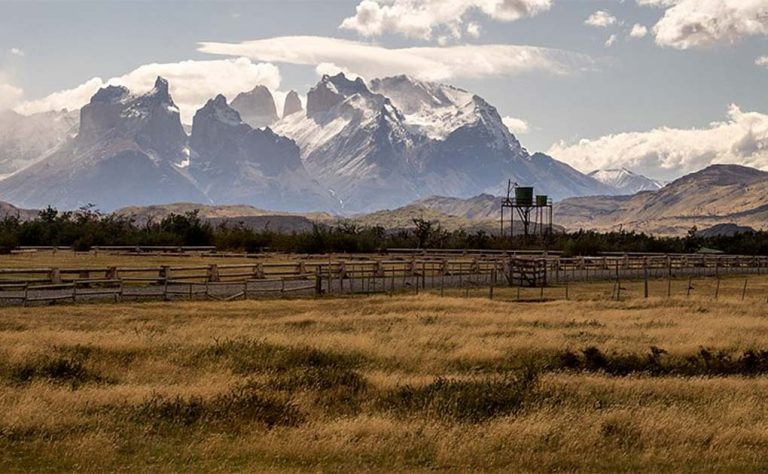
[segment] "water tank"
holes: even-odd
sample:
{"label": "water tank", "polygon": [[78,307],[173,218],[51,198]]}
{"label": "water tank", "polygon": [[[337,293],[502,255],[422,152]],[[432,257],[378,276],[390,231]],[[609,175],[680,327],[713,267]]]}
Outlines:
{"label": "water tank", "polygon": [[515,187],[515,196],[516,204],[520,206],[533,206],[533,187]]}
{"label": "water tank", "polygon": [[547,206],[548,204],[548,196],[546,195],[537,195],[536,198],[536,205],[539,206]]}

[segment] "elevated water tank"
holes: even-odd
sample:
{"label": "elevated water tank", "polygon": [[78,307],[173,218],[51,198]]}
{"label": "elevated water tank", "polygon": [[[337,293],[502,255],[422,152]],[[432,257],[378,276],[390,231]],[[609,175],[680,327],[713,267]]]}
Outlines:
{"label": "elevated water tank", "polygon": [[533,187],[515,187],[515,198],[517,206],[532,206],[534,193]]}
{"label": "elevated water tank", "polygon": [[547,206],[548,204],[548,196],[546,195],[537,195],[536,198],[536,205],[539,206]]}

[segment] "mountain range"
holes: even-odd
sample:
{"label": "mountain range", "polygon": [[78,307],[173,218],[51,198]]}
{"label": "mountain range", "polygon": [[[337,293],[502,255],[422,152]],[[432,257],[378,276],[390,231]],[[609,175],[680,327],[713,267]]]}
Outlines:
{"label": "mountain range", "polygon": [[654,191],[662,188],[665,184],[633,172],[625,168],[607,169],[593,171],[589,176],[614,189],[616,194],[623,195],[633,194],[643,191]]}
{"label": "mountain range", "polygon": [[538,192],[556,198],[627,192],[628,187],[584,174],[544,154],[528,152],[505,126],[497,110],[479,96],[451,86],[401,76],[365,81],[340,75],[324,77],[308,92],[305,109],[297,92],[289,92],[280,117],[271,91],[261,85],[237,95],[230,103],[224,96],[213,97],[195,114],[191,127],[183,125],[165,79],[158,78],[152,91],[138,95],[121,86],[109,86],[98,91],[79,112],[55,112],[27,117],[5,114],[0,120],[19,124],[0,133],[0,191],[0,199],[25,207],[74,209],[91,203],[105,212],[126,206],[189,202],[214,205],[243,204],[280,211],[325,211],[343,215],[394,208],[435,195],[469,198],[482,193],[501,194],[509,180],[536,187]]}
{"label": "mountain range", "polygon": [[[753,229],[764,229],[768,214],[768,173],[747,167],[735,165],[714,165],[676,180],[655,191],[642,191],[632,195],[579,197],[566,199],[554,205],[554,228],[575,231],[580,229],[603,231],[639,231],[662,235],[684,235],[695,226],[701,235],[728,235]],[[117,215],[133,217],[138,224],[160,219],[172,213],[179,214],[198,209],[202,218],[215,223],[243,224],[254,229],[269,229],[284,232],[311,230],[313,224],[331,225],[346,220],[365,226],[380,226],[386,229],[413,228],[413,218],[435,221],[448,230],[483,231],[493,233],[498,231],[500,197],[489,194],[481,194],[470,198],[431,196],[392,210],[382,210],[345,217],[323,212],[283,212],[244,205],[202,205],[194,202],[128,207],[115,211]],[[23,219],[35,218],[38,211],[18,208],[0,201],[0,215],[18,215]]]}
{"label": "mountain range", "polygon": [[[684,235],[694,226],[701,230],[713,227],[712,232],[725,233],[748,229],[764,229],[768,218],[768,173],[740,165],[714,165],[674,181],[655,191],[642,191],[631,195],[578,197],[565,199],[554,204],[554,223],[570,231],[584,230],[613,231],[621,230],[647,232],[659,235]],[[444,222],[447,228],[482,228],[495,232],[498,227],[500,197],[484,194],[468,199],[448,197],[431,197],[391,211],[382,211],[358,217],[363,224],[397,227],[406,226],[415,217]]]}

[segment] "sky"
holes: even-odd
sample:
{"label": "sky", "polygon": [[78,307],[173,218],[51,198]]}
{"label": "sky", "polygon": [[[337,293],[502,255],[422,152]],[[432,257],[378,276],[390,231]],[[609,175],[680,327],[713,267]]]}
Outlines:
{"label": "sky", "polygon": [[370,78],[400,74],[452,84],[480,95],[497,108],[512,131],[529,151],[544,151],[584,172],[622,166],[657,179],[669,180],[713,163],[740,163],[768,170],[768,0],[254,0],[250,1],[116,0],[0,0],[0,109],[12,108],[23,114],[82,106],[100,86],[122,83],[138,93],[150,88],[157,74],[167,78],[184,120],[189,122],[196,108],[220,92],[229,98],[260,83],[275,91],[278,104],[291,88],[303,95],[326,73],[344,72]]}

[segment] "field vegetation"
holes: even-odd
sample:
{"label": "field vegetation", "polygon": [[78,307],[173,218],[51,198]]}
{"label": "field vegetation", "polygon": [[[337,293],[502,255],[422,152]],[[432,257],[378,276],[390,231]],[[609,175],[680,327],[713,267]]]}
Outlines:
{"label": "field vegetation", "polygon": [[702,237],[697,234],[695,226],[685,237],[659,237],[642,233],[580,231],[550,235],[545,238],[503,238],[483,231],[459,229],[448,231],[438,222],[415,216],[407,227],[389,228],[361,225],[351,221],[322,222],[315,225],[311,231],[283,233],[268,229],[253,230],[235,218],[215,225],[203,219],[197,211],[167,215],[161,219],[140,224],[130,217],[102,213],[87,207],[75,212],[60,212],[51,208],[41,211],[36,219],[22,221],[18,216],[6,216],[0,220],[0,251],[7,252],[19,246],[72,246],[75,250],[83,251],[99,245],[186,246],[215,246],[220,250],[234,250],[256,252],[267,250],[300,253],[326,253],[330,252],[369,253],[389,248],[478,249],[544,249],[562,251],[566,256],[595,255],[601,252],[644,252],[685,253],[698,251],[702,247],[711,247],[731,254],[768,255],[768,232],[762,231],[740,233],[735,235]]}
{"label": "field vegetation", "polygon": [[743,303],[738,295],[723,295],[718,301],[702,296],[645,299],[514,302],[510,289],[491,302],[487,297],[440,297],[433,294],[263,301],[122,304],[0,309],[0,470],[163,471],[414,471],[438,469],[460,471],[718,471],[765,472],[768,463],[768,305],[756,293]]}

